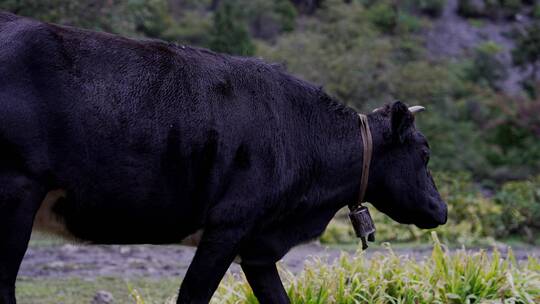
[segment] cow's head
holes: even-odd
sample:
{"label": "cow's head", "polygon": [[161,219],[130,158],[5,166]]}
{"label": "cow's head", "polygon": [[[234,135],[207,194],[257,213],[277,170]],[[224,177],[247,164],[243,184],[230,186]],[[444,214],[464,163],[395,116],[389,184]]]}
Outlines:
{"label": "cow's head", "polygon": [[366,199],[378,209],[400,223],[407,224],[414,224],[421,228],[433,228],[445,223],[447,219],[447,208],[438,191],[427,167],[430,155],[430,149],[426,139],[414,126],[415,113],[424,108],[418,107],[408,108],[405,104],[398,101],[376,111],[370,115],[370,121],[374,144],[373,155]]}

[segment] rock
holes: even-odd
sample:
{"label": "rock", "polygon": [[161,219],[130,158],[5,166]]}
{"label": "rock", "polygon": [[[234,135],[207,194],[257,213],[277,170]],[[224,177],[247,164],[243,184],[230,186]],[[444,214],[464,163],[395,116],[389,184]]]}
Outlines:
{"label": "rock", "polygon": [[120,254],[125,255],[127,255],[131,253],[131,248],[127,246],[121,246],[120,249]]}
{"label": "rock", "polygon": [[106,291],[98,291],[94,297],[91,303],[92,304],[110,304],[114,303],[114,298],[112,294],[110,292]]}
{"label": "rock", "polygon": [[51,262],[46,264],[45,267],[47,269],[56,269],[56,270],[65,268],[67,264],[61,261],[53,261]]}
{"label": "rock", "polygon": [[65,253],[72,254],[76,253],[79,249],[78,246],[71,244],[66,244],[61,247],[61,251]]}

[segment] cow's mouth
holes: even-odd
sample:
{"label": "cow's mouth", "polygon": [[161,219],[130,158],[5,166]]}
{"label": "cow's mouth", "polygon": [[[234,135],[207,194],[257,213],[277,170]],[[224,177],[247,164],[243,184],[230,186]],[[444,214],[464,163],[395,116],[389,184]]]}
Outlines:
{"label": "cow's mouth", "polygon": [[439,226],[446,224],[448,218],[448,214],[446,204],[442,204],[440,209],[435,213],[429,214],[426,220],[415,223],[415,224],[418,228],[425,229],[433,229],[438,227]]}
{"label": "cow's mouth", "polygon": [[421,229],[433,229],[438,227],[443,224],[441,224],[434,222],[430,223],[418,223],[414,225]]}

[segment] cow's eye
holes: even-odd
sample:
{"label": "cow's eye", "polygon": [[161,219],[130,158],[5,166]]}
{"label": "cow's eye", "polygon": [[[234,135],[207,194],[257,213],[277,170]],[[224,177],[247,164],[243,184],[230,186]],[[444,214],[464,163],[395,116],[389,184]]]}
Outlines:
{"label": "cow's eye", "polygon": [[430,156],[430,152],[428,150],[424,149],[422,151],[422,157],[425,163],[427,164],[429,162]]}

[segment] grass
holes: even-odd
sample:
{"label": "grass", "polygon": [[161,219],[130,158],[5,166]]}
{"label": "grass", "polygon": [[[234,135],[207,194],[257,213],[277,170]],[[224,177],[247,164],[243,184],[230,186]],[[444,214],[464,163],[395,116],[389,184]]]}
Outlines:
{"label": "grass", "polygon": [[[472,254],[463,249],[451,255],[433,233],[434,247],[431,257],[419,263],[411,258],[398,256],[389,248],[387,254],[374,256],[369,261],[360,253],[354,255],[344,254],[336,261],[331,263],[318,259],[309,263],[300,275],[295,276],[284,270],[282,274],[288,282],[288,292],[292,303],[337,303],[341,304],[358,303],[409,303],[413,304],[434,303],[540,303],[540,264],[538,260],[530,258],[527,263],[518,264],[511,253],[505,259],[496,250],[491,256],[483,251]],[[246,282],[231,274],[220,287],[214,298],[214,303],[257,303]]]}
{"label": "grass", "polygon": [[[353,254],[343,253],[340,258],[330,263],[323,259],[313,259],[306,264],[304,271],[296,275],[282,268],[281,274],[288,287],[288,293],[293,303],[315,304],[320,303],[389,303],[398,304],[449,303],[540,303],[540,262],[532,257],[526,262],[517,263],[510,249],[508,256],[504,257],[496,250],[489,254],[484,251],[472,253],[462,249],[451,253],[440,243],[435,232],[432,236],[434,245],[431,255],[422,261],[418,261],[410,257],[397,255],[388,245],[387,252],[377,254],[368,259],[360,252]],[[156,303],[174,303],[174,298],[179,286],[179,279],[171,278],[154,280],[141,278],[126,280],[118,278],[99,278],[94,280],[72,279],[41,280],[22,277],[17,281],[17,294],[21,303],[43,304],[54,303],[89,303],[98,290],[104,290],[112,293],[117,303],[151,304]],[[213,298],[212,303],[257,303],[252,291],[241,274],[231,274],[226,276]]]}
{"label": "grass", "polygon": [[90,303],[98,291],[106,291],[112,294],[114,298],[114,303],[137,303],[136,297],[142,299],[146,299],[145,304],[161,304],[171,302],[177,292],[181,282],[180,278],[153,279],[137,278],[126,280],[121,278],[111,277],[102,277],[94,279],[70,278],[46,279],[37,279],[25,277],[20,277],[17,281],[17,298],[20,303],[35,304],[73,304]]}

